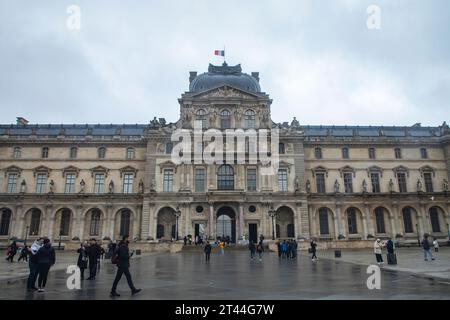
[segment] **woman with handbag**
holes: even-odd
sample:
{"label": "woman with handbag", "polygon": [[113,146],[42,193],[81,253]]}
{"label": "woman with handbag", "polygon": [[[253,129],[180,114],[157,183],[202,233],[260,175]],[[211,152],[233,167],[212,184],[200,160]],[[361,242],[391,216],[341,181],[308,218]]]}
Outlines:
{"label": "woman with handbag", "polygon": [[84,280],[84,273],[85,269],[87,269],[88,262],[88,258],[85,245],[83,242],[80,247],[77,251],[79,254],[77,265],[80,269],[81,275],[81,280]]}

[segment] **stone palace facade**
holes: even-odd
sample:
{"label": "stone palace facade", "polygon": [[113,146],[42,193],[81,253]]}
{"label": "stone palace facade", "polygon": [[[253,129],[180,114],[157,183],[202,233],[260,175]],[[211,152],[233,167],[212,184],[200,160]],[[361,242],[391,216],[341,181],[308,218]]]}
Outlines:
{"label": "stone palace facade", "polygon": [[[371,245],[374,237],[384,238],[391,237],[400,242],[415,243],[426,232],[443,240],[449,237],[450,207],[448,184],[450,173],[450,129],[446,123],[438,127],[422,127],[418,124],[408,127],[330,126],[307,126],[295,120],[277,124],[270,119],[272,99],[260,89],[259,73],[244,74],[240,65],[230,67],[225,63],[221,66],[210,65],[207,73],[190,72],[189,90],[179,97],[180,119],[174,123],[155,118],[146,125],[34,125],[28,124],[0,125],[0,242],[5,243],[14,237],[32,239],[38,236],[48,236],[55,242],[61,241],[68,245],[93,237],[107,241],[117,239],[125,233],[144,245],[160,239],[200,235],[212,238],[228,235],[233,243],[243,238],[255,240],[262,234],[267,241],[273,238],[316,239],[330,246],[351,247]],[[260,161],[228,161],[223,164],[209,164],[193,159],[188,163],[176,164],[171,155],[177,147],[171,136],[178,129],[191,129],[200,122],[204,129],[264,129],[279,129],[279,169],[273,176],[262,176]],[[247,141],[242,155],[247,156],[253,144]],[[207,148],[209,142],[202,142],[198,148]],[[234,148],[226,143],[225,148]]]}

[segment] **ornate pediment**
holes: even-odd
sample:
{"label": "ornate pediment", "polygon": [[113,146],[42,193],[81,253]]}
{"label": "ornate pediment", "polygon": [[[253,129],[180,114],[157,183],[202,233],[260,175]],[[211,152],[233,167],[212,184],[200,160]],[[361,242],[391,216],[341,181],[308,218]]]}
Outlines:
{"label": "ornate pediment", "polygon": [[252,93],[236,88],[233,87],[229,85],[226,85],[211,89],[207,91],[199,93],[192,97],[205,99],[214,98],[249,98],[254,99],[258,97],[258,96]]}
{"label": "ornate pediment", "polygon": [[91,169],[91,175],[93,178],[94,174],[99,173],[104,173],[106,177],[108,175],[109,171],[110,170],[105,167],[101,166],[97,166]]}
{"label": "ornate pediment", "polygon": [[339,169],[340,175],[340,177],[343,177],[343,174],[346,173],[352,173],[354,178],[356,176],[356,172],[355,168],[354,168],[350,166],[347,165]]}
{"label": "ornate pediment", "polygon": [[131,166],[126,166],[124,167],[120,169],[119,168],[120,174],[121,179],[123,175],[125,173],[133,173],[134,175],[134,177],[136,177],[138,169],[135,168]]}
{"label": "ornate pediment", "polygon": [[282,160],[282,161],[279,162],[279,167],[282,168],[287,168],[289,173],[293,164],[290,163]]}
{"label": "ornate pediment", "polygon": [[380,167],[376,166],[371,166],[367,168],[367,173],[368,177],[370,177],[370,173],[374,173],[376,172],[380,173],[380,177],[382,177],[383,171],[384,170]]}
{"label": "ornate pediment", "polygon": [[51,173],[51,169],[45,166],[39,166],[33,169],[33,176],[35,177],[38,173],[42,173],[47,175],[48,178],[50,171]]}
{"label": "ornate pediment", "polygon": [[5,177],[10,173],[17,173],[20,178],[21,173],[23,169],[20,168],[14,165],[8,167],[2,170],[6,171],[5,172]]}
{"label": "ornate pediment", "polygon": [[65,177],[67,173],[75,173],[77,178],[80,170],[80,169],[74,166],[69,166],[67,167],[66,167],[62,169],[62,173],[63,177]]}
{"label": "ornate pediment", "polygon": [[434,178],[435,174],[435,169],[432,167],[428,165],[426,165],[421,167],[420,166],[419,170],[422,178],[424,173],[432,173]]}
{"label": "ornate pediment", "polygon": [[162,173],[164,169],[174,169],[174,173],[176,173],[176,168],[177,168],[176,164],[169,160],[163,162],[158,164],[160,168],[160,173]]}
{"label": "ornate pediment", "polygon": [[407,177],[409,177],[409,169],[407,167],[400,165],[396,167],[395,167],[392,169],[396,177],[398,173],[406,173]]}
{"label": "ornate pediment", "polygon": [[315,177],[315,174],[318,173],[325,173],[326,177],[328,177],[328,169],[322,166],[318,166],[316,167],[311,169],[312,171],[313,177]]}

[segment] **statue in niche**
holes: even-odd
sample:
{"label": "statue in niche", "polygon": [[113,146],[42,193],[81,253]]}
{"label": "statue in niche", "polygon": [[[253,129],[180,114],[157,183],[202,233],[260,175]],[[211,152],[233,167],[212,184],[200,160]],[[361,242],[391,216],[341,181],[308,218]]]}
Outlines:
{"label": "statue in niche", "polygon": [[336,178],[334,185],[334,191],[335,193],[339,193],[340,185],[337,179]]}
{"label": "statue in niche", "polygon": [[139,193],[143,194],[144,192],[144,184],[142,178],[139,182]]}
{"label": "statue in niche", "polygon": [[306,188],[305,188],[307,193],[311,193],[311,183],[309,179],[306,181]]}
{"label": "statue in niche", "polygon": [[79,193],[82,194],[85,192],[85,183],[83,179],[82,179],[80,183],[80,189]]}
{"label": "statue in niche", "polygon": [[237,110],[236,109],[234,113],[236,121],[239,125],[240,124],[242,117],[242,113],[241,113]]}
{"label": "statue in niche", "polygon": [[362,188],[364,193],[367,193],[367,183],[365,179],[364,179],[362,183]]}
{"label": "statue in niche", "polygon": [[300,189],[299,180],[298,176],[296,176],[294,181],[295,191],[299,191]]}
{"label": "statue in niche", "polygon": [[114,193],[114,184],[112,180],[111,180],[109,184],[109,193],[112,194]]}
{"label": "statue in niche", "polygon": [[150,189],[151,191],[155,191],[156,186],[156,182],[155,179],[153,179],[151,180]]}
{"label": "statue in niche", "polygon": [[390,179],[389,184],[389,192],[391,192],[391,194],[394,190],[394,184],[392,179]]}
{"label": "statue in niche", "polygon": [[49,187],[49,193],[52,194],[54,193],[55,188],[55,184],[53,180],[50,180]]}
{"label": "statue in niche", "polygon": [[417,192],[422,192],[423,188],[422,183],[419,178],[417,181]]}
{"label": "statue in niche", "polygon": [[25,180],[23,179],[21,184],[20,191],[22,193],[26,193],[27,187]]}

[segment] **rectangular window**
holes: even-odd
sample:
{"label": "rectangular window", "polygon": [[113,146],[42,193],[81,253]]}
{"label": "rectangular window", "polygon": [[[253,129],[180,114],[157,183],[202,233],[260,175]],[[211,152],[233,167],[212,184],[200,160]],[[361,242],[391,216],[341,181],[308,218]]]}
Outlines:
{"label": "rectangular window", "polygon": [[427,150],[426,148],[422,148],[420,150],[422,160],[423,159],[427,159],[428,157]]}
{"label": "rectangular window", "polygon": [[11,173],[8,175],[8,179],[7,192],[10,193],[14,193],[16,189],[18,174],[16,173]]}
{"label": "rectangular window", "polygon": [[401,193],[407,193],[406,174],[402,172],[398,172],[400,173],[397,173],[397,177],[399,189],[400,194]]}
{"label": "rectangular window", "polygon": [[385,229],[384,212],[382,208],[379,207],[375,209],[375,213],[377,232],[378,234],[382,234],[386,233]]}
{"label": "rectangular window", "polygon": [[352,175],[354,175],[350,172],[346,173],[344,173],[344,183],[345,193],[353,193]]}
{"label": "rectangular window", "polygon": [[49,149],[48,147],[44,147],[43,149],[42,147],[42,158],[48,158],[49,154]]}
{"label": "rectangular window", "polygon": [[380,188],[379,173],[371,173],[370,176],[371,177],[372,191],[374,193],[380,193]]}
{"label": "rectangular window", "polygon": [[127,148],[126,153],[126,159],[130,160],[135,158],[135,149],[133,148]]}
{"label": "rectangular window", "polygon": [[19,147],[14,147],[13,153],[13,157],[16,159],[21,158],[21,148]]}
{"label": "rectangular window", "polygon": [[407,207],[403,209],[403,219],[404,223],[405,233],[412,233],[414,232],[413,228],[413,224],[411,214],[411,209]]}
{"label": "rectangular window", "polygon": [[349,149],[347,148],[343,148],[342,151],[342,155],[343,159],[349,159]]}
{"label": "rectangular window", "polygon": [[95,174],[94,189],[94,193],[99,194],[103,193],[104,191],[104,178],[105,180],[104,174]]}
{"label": "rectangular window", "polygon": [[398,148],[393,149],[395,150],[395,158],[397,159],[401,159],[402,155],[401,157],[401,150],[402,149]]}
{"label": "rectangular window", "polygon": [[36,184],[36,193],[43,193],[45,192],[45,188],[47,176],[47,175],[42,173],[37,175]]}
{"label": "rectangular window", "polygon": [[370,148],[368,150],[370,160],[371,159],[375,159],[375,148]]}
{"label": "rectangular window", "polygon": [[316,179],[317,193],[326,193],[325,181],[325,177],[324,173],[317,173],[316,175]]}
{"label": "rectangular window", "polygon": [[133,193],[133,186],[134,174],[130,173],[126,173],[128,174],[124,174],[123,181],[123,193]]}
{"label": "rectangular window", "polygon": [[65,193],[73,193],[74,191],[75,178],[75,174],[67,174],[66,177],[65,189]]}
{"label": "rectangular window", "polygon": [[279,191],[282,192],[286,192],[287,190],[287,170],[285,169],[279,169],[278,172],[278,179]]}
{"label": "rectangular window", "polygon": [[163,183],[163,191],[166,192],[172,192],[173,190],[173,170],[171,169],[166,169],[164,170]]}
{"label": "rectangular window", "polygon": [[432,229],[432,232],[436,233],[441,232],[440,226],[438,209],[436,207],[432,207],[430,210],[430,217]]}
{"label": "rectangular window", "polygon": [[425,188],[426,192],[433,192],[432,174],[433,173],[425,173],[423,174],[425,183]]}
{"label": "rectangular window", "polygon": [[203,168],[196,168],[195,171],[195,191],[198,192],[204,192],[205,190],[205,169]]}
{"label": "rectangular window", "polygon": [[75,147],[71,147],[70,150],[70,157],[71,159],[75,159],[77,156],[77,148]]}
{"label": "rectangular window", "polygon": [[247,169],[247,190],[250,191],[256,191],[256,169]]}
{"label": "rectangular window", "polygon": [[320,234],[323,235],[328,235],[329,233],[328,213],[328,210],[325,208],[321,208],[320,210],[319,208],[319,216]]}
{"label": "rectangular window", "polygon": [[348,215],[348,228],[349,234],[357,234],[358,232],[357,227],[357,223],[356,212],[354,208],[350,208],[347,213]]}

